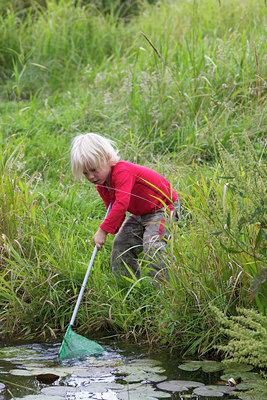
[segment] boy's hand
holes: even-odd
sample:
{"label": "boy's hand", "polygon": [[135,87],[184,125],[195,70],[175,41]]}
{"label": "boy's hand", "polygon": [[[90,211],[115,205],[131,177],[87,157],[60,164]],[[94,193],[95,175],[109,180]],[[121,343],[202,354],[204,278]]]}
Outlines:
{"label": "boy's hand", "polygon": [[94,244],[97,246],[98,250],[101,250],[103,245],[104,244],[106,240],[107,232],[100,228],[99,228],[95,234],[93,238]]}

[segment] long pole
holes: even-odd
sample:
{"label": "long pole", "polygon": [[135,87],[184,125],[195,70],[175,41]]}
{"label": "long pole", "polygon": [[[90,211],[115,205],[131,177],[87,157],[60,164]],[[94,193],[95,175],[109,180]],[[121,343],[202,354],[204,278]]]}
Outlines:
{"label": "long pole", "polygon": [[[89,264],[84,278],[76,304],[74,309],[70,323],[70,326],[73,326],[75,321],[76,316],[80,305],[85,288],[91,271],[94,261],[96,255],[98,250],[96,245],[95,245]],[[110,203],[106,213],[105,218],[107,217],[111,209],[112,205],[112,203]]]}

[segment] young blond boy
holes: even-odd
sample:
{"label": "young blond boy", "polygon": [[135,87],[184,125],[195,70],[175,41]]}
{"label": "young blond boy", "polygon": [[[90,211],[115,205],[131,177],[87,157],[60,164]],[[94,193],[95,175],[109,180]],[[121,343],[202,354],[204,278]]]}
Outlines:
{"label": "young blond boy", "polygon": [[[71,161],[73,175],[80,180],[82,175],[96,186],[97,190],[105,204],[106,208],[112,203],[111,211],[100,226],[94,236],[93,240],[98,249],[101,250],[108,234],[116,235],[113,242],[111,257],[111,266],[113,273],[117,276],[124,275],[129,276],[126,265],[131,269],[136,276],[140,277],[140,269],[137,256],[143,251],[146,259],[149,264],[151,276],[164,276],[165,265],[164,256],[170,234],[168,226],[177,220],[177,212],[179,205],[177,193],[171,187],[170,183],[161,175],[153,170],[140,165],[120,160],[117,150],[112,141],[94,133],[80,134],[73,140],[71,150]],[[127,211],[131,213],[124,223]]]}

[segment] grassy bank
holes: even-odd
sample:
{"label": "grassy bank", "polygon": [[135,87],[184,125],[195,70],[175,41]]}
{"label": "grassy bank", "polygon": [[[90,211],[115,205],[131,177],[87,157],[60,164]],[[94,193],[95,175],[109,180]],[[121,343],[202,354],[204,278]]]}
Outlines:
{"label": "grassy bank", "polygon": [[108,136],[117,142],[123,159],[153,167],[170,179],[182,201],[182,214],[171,243],[168,259],[171,281],[159,290],[152,284],[145,264],[141,280],[127,280],[121,289],[109,271],[109,259],[112,240],[110,236],[103,252],[98,254],[77,320],[81,332],[92,334],[100,330],[102,335],[121,334],[131,339],[164,344],[190,352],[202,354],[212,349],[219,339],[219,324],[208,306],[215,305],[227,315],[235,314],[237,307],[253,308],[264,314],[267,310],[264,296],[266,212],[265,208],[264,132],[266,123],[264,119],[264,56],[266,49],[264,38],[264,1],[184,1],[145,6],[142,13],[126,22],[111,14],[103,15],[89,5],[74,7],[73,2],[49,1],[46,9],[30,9],[21,16],[11,11],[1,16],[0,41],[2,50],[0,59],[1,87],[1,209],[0,320],[4,329],[12,334],[55,336],[65,332],[93,248],[92,237],[104,215],[104,207],[94,189],[87,184],[74,182],[70,172],[69,151],[71,139],[79,132],[94,131]]}

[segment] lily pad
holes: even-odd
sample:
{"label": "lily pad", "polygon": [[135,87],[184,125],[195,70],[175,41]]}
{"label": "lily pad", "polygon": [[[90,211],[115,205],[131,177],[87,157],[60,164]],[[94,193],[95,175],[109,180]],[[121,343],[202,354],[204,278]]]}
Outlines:
{"label": "lily pad", "polygon": [[35,368],[29,369],[29,372],[31,372],[31,374],[36,376],[42,374],[52,374],[57,375],[60,377],[65,377],[72,374],[76,371],[80,371],[80,367],[79,369],[74,367],[58,367],[54,368]]}
{"label": "lily pad", "polygon": [[253,388],[255,384],[255,382],[250,381],[248,382],[243,382],[236,385],[236,387],[238,390],[245,391]]}
{"label": "lily pad", "polygon": [[35,351],[34,350],[23,347],[8,347],[4,348],[0,348],[0,359],[10,362],[15,362],[13,363],[20,361],[24,362],[28,360],[36,360],[41,358],[42,354]]}
{"label": "lily pad", "polygon": [[259,375],[257,373],[247,372],[239,372],[237,371],[236,373],[232,371],[232,373],[226,373],[226,375],[224,370],[224,374],[219,378],[225,381],[227,381],[232,378],[237,379],[242,379],[242,381],[251,380],[256,380]]}
{"label": "lily pad", "polygon": [[143,381],[156,382],[160,382],[168,378],[165,376],[152,373],[149,373],[142,371],[134,373],[133,373],[126,376],[122,379],[129,383],[139,382]]}
{"label": "lily pad", "polygon": [[189,371],[191,372],[199,370],[201,365],[200,364],[199,362],[189,362],[181,364],[177,367],[185,371]]}
{"label": "lily pad", "polygon": [[129,383],[139,382],[144,381],[159,382],[165,380],[167,376],[160,375],[157,373],[161,373],[166,371],[160,366],[156,364],[159,364],[153,361],[155,360],[145,359],[141,359],[143,360],[132,361],[124,365],[119,366],[116,370],[116,373],[123,376],[125,381]]}
{"label": "lily pad", "polygon": [[169,381],[165,381],[158,384],[157,383],[157,388],[162,389],[160,390],[165,390],[173,392],[180,392],[189,390],[189,388],[194,388],[196,387],[205,386],[203,383],[199,382],[191,381],[175,380],[171,380]]}
{"label": "lily pad", "polygon": [[75,371],[73,373],[74,376],[79,377],[89,378],[96,377],[101,377],[110,374],[114,371],[114,368],[107,367],[103,366],[105,367],[91,367],[83,369],[78,369]]}
{"label": "lily pad", "polygon": [[153,400],[159,398],[163,398],[170,397],[172,396],[168,393],[156,390],[150,385],[146,384],[130,384],[132,385],[127,385],[124,390],[120,391],[117,395],[118,399],[123,400]]}
{"label": "lily pad", "polygon": [[216,372],[224,369],[224,365],[222,363],[213,361],[204,361],[201,363],[201,367],[203,371],[208,373],[211,372]]}
{"label": "lily pad", "polygon": [[254,366],[246,364],[236,363],[235,363],[228,362],[224,364],[224,369],[225,373],[232,372],[230,371],[241,372],[247,372],[252,370]]}
{"label": "lily pad", "polygon": [[14,370],[10,370],[9,373],[13,375],[20,376],[32,376],[32,374],[29,370],[19,369],[12,369]]}
{"label": "lily pad", "polygon": [[74,387],[62,386],[52,386],[48,387],[41,389],[41,393],[44,395],[49,396],[61,396],[65,398],[65,395],[66,397],[67,393],[76,392],[77,390],[78,389]]}
{"label": "lily pad", "polygon": [[90,366],[101,367],[107,366],[111,367],[115,367],[114,368],[123,364],[124,363],[122,359],[107,359],[109,360],[98,359],[94,357],[89,357],[91,358],[87,358],[86,361]]}
{"label": "lily pad", "polygon": [[210,372],[214,372],[225,369],[224,368],[224,366],[222,363],[214,361],[191,361],[179,365],[178,367],[183,370],[192,372],[195,371],[199,370],[200,368],[205,372],[209,373]]}
{"label": "lily pad", "polygon": [[90,384],[80,387],[79,390],[85,391],[91,393],[103,393],[107,391],[107,390],[120,391],[124,389],[125,387],[125,385],[119,384],[115,382],[110,382],[112,383],[106,382],[90,382]]}
{"label": "lily pad", "polygon": [[194,389],[193,393],[202,396],[219,397],[223,397],[224,394],[229,394],[235,392],[235,388],[228,386],[209,385],[207,386],[199,387],[195,389]]}
{"label": "lily pad", "polygon": [[131,363],[129,364],[123,365],[117,368],[117,371],[120,373],[130,374],[134,373],[138,373],[142,371],[145,372],[150,372],[157,373],[166,372],[164,371],[166,370],[159,366],[152,366],[148,364],[146,364],[140,365],[135,363]]}
{"label": "lily pad", "polygon": [[224,393],[218,389],[213,387],[214,386],[206,386],[202,387],[199,387],[193,390],[193,393],[199,396],[210,397],[223,397],[224,395]]}

